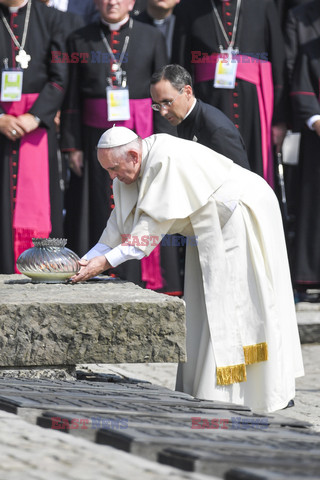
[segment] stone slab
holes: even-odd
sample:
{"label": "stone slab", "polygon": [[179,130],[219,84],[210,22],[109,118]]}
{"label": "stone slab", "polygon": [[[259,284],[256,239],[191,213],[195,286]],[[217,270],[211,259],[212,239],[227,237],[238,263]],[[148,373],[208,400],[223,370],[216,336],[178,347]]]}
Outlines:
{"label": "stone slab", "polygon": [[249,475],[237,478],[250,479],[255,479],[268,478],[268,472],[272,470],[290,478],[295,475],[304,478],[307,471],[309,475],[315,476],[320,472],[319,448],[312,448],[312,444],[309,444],[309,450],[300,451],[300,446],[298,441],[296,449],[288,449],[285,444],[278,444],[277,448],[266,448],[261,438],[261,444],[256,446],[247,445],[244,438],[244,443],[233,446],[229,444],[222,445],[218,445],[205,452],[205,446],[197,449],[192,448],[186,449],[181,448],[177,449],[166,449],[159,453],[158,461],[163,464],[170,465],[188,471],[197,472],[209,475],[213,472],[219,477],[228,479],[227,472],[235,468],[255,468],[260,476],[249,477]]}
{"label": "stone slab", "polygon": [[[296,455],[296,448],[304,445],[304,449],[312,459],[318,458],[320,450],[320,437],[315,444],[314,438],[306,437],[295,431],[279,430],[276,424],[265,426],[263,430],[256,428],[256,424],[249,428],[235,430],[225,429],[212,430],[208,429],[200,430],[192,429],[192,415],[178,415],[174,413],[165,417],[156,415],[134,415],[129,410],[125,412],[101,413],[97,415],[85,415],[81,412],[74,411],[70,412],[46,412],[37,419],[37,424],[47,428],[55,429],[78,436],[82,436],[98,443],[111,446],[146,458],[156,460],[158,455],[169,446],[179,448],[183,446],[186,450],[190,448],[195,451],[217,452],[229,452],[230,455],[242,449],[247,452],[260,449],[264,452],[269,449],[273,455],[280,443],[282,450],[288,450],[290,455]],[[220,419],[232,418],[233,412],[217,411],[214,417]],[[280,432],[280,442],[275,441]]]}
{"label": "stone slab", "polygon": [[143,289],[131,283],[111,279],[107,277],[75,285],[63,283],[54,284],[34,283],[20,275],[0,275],[0,367],[67,366],[82,363],[125,363],[182,362],[186,361],[185,337],[185,302],[178,298]]}
{"label": "stone slab", "polygon": [[302,477],[301,474],[295,474],[286,472],[282,472],[274,470],[272,471],[269,469],[264,471],[259,469],[249,468],[235,468],[227,471],[224,477],[224,480],[289,480],[300,480],[304,479],[311,480],[319,480],[319,476],[317,472],[313,475],[306,472],[305,471]]}
{"label": "stone slab", "polygon": [[[136,412],[149,413],[157,416],[163,413],[170,412],[173,417],[176,413],[185,412],[194,415],[200,414],[208,416],[212,414],[219,406],[213,404],[211,407],[206,405],[206,402],[189,402],[185,399],[169,398],[164,399],[148,398],[137,396],[130,392],[117,396],[106,397],[104,393],[99,394],[77,395],[75,391],[64,395],[62,392],[49,394],[45,392],[41,393],[34,393],[19,392],[12,394],[4,394],[0,395],[0,408],[14,413],[18,411],[18,408],[32,408],[41,410],[56,409],[83,412],[106,412],[128,411],[128,404],[130,404],[130,412]],[[241,411],[241,407],[235,406],[231,410],[237,414],[237,408]],[[227,404],[225,407],[227,411]]]}

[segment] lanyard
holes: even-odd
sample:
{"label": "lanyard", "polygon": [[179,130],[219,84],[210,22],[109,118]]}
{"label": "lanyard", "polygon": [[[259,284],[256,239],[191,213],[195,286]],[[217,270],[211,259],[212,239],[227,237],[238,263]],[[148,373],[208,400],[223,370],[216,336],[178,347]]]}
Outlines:
{"label": "lanyard", "polygon": [[[233,27],[232,36],[230,42],[229,40],[221,19],[219,14],[214,0],[211,0],[213,10],[216,17],[219,25],[224,37],[227,44],[228,50],[232,50],[234,46],[237,31],[239,18],[241,4],[241,0],[237,0],[236,10],[235,14],[235,18]],[[219,44],[220,51],[224,50],[223,49],[223,46]]]}
{"label": "lanyard", "polygon": [[2,11],[1,12],[1,17],[4,24],[14,43],[19,49],[19,53],[16,57],[16,61],[20,64],[21,68],[28,68],[28,63],[31,59],[30,55],[27,55],[24,49],[25,44],[26,40],[29,23],[31,7],[32,0],[29,0],[27,8],[26,15],[23,32],[21,45],[17,40]]}
{"label": "lanyard", "polygon": [[[119,60],[120,61],[117,61],[104,33],[100,28],[100,33],[102,40],[108,51],[112,59],[113,63],[112,68],[111,66],[112,71],[117,72],[115,71],[121,70],[121,65],[123,61],[129,42],[130,38],[128,34],[125,38],[124,44],[122,50]],[[133,24],[133,22],[132,18],[130,18],[129,23],[129,33],[132,28]]]}

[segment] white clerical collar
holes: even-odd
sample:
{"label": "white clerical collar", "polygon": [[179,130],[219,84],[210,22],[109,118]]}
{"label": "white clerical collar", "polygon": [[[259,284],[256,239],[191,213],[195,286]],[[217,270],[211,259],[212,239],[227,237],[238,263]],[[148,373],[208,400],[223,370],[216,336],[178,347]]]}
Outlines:
{"label": "white clerical collar", "polygon": [[196,98],[195,98],[193,103],[191,107],[187,113],[183,120],[184,120],[190,115],[193,110],[195,106],[197,101]]}
{"label": "white clerical collar", "polygon": [[105,25],[109,27],[110,31],[115,31],[119,30],[121,26],[125,24],[129,19],[129,15],[127,15],[124,19],[119,22],[115,23],[111,23],[107,22],[102,18],[101,17],[101,22]]}
{"label": "white clerical collar", "polygon": [[25,6],[28,2],[28,0],[25,0],[22,4],[16,7],[8,7],[10,13],[15,13],[21,8]]}

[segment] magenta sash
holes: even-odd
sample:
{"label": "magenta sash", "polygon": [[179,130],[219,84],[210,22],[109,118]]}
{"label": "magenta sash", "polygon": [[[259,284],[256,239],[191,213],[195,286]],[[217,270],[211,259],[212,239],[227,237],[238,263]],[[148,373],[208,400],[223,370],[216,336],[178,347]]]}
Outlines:
{"label": "magenta sash", "polygon": [[107,103],[105,99],[98,98],[94,99],[89,98],[84,100],[83,109],[83,121],[85,125],[96,128],[106,129],[111,128],[114,124],[117,126],[124,126],[135,131],[141,138],[145,138],[153,134],[153,112],[151,106],[152,101],[151,98],[135,99],[129,99],[130,111],[130,119],[128,120],[115,122],[107,120]]}
{"label": "magenta sash", "polygon": [[[16,200],[12,223],[14,235],[14,249],[15,261],[22,251],[32,246],[32,237],[39,236],[48,237],[51,230],[49,175],[48,142],[46,130],[42,128],[38,128],[23,137],[20,142],[17,178],[17,183]],[[28,112],[38,97],[38,93],[31,94],[23,94],[20,102],[0,102],[1,106],[6,113],[17,117],[20,115]]]}
{"label": "magenta sash", "polygon": [[[270,62],[243,55],[236,55],[238,62],[236,78],[252,83],[256,86],[259,108],[261,131],[261,142],[263,166],[263,176],[272,188],[274,185],[274,179],[271,132],[273,109],[274,95],[271,63]],[[213,54],[205,59],[205,63],[195,63],[195,83],[202,82],[214,79],[218,54]]]}
{"label": "magenta sash", "polygon": [[[151,106],[152,101],[151,98],[137,99],[129,99],[130,111],[130,119],[125,121],[118,121],[116,122],[107,120],[107,104],[106,100],[101,98],[93,99],[88,98],[84,100],[83,109],[83,122],[87,126],[106,130],[114,125],[119,126],[124,126],[135,131],[141,138],[145,138],[153,134],[153,112]],[[163,288],[163,282],[160,263],[160,246],[158,245],[151,253],[148,257],[144,257],[141,261],[141,277],[142,281],[146,282],[146,288],[156,290]]]}

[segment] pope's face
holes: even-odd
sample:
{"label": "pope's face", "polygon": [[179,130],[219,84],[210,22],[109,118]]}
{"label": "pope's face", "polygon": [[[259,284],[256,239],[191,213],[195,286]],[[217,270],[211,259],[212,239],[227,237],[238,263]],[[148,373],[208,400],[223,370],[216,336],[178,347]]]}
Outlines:
{"label": "pope's face", "polygon": [[[173,126],[180,124],[185,117],[191,106],[193,101],[193,95],[191,86],[187,85],[180,91],[175,88],[168,80],[162,79],[158,83],[151,85],[150,90],[153,102],[162,106],[158,114],[164,116],[169,122]],[[173,102],[169,106],[167,102]]]}
{"label": "pope's face", "polygon": [[110,23],[116,23],[121,21],[127,16],[134,6],[135,0],[95,0],[95,3],[99,11],[102,18],[106,21]]}
{"label": "pope's face", "polygon": [[140,160],[139,155],[137,152],[129,150],[127,153],[120,157],[114,153],[115,149],[98,149],[98,159],[102,167],[108,172],[110,177],[112,180],[116,178],[120,181],[126,184],[130,184],[134,182],[138,177],[140,170]]}

